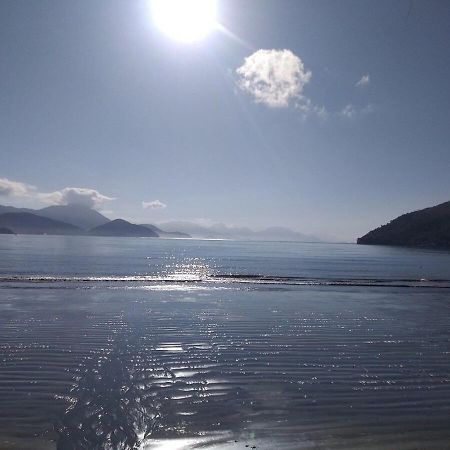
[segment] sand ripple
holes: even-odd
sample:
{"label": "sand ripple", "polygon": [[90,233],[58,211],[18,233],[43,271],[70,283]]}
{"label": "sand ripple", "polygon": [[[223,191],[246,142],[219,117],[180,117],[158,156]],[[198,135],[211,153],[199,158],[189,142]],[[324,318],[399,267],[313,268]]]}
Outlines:
{"label": "sand ripple", "polygon": [[360,286],[338,287],[292,286],[282,290],[272,285],[254,285],[249,289],[165,291],[122,288],[66,289],[64,282],[44,284],[38,289],[19,288],[12,282],[1,289],[0,304],[0,426],[0,448],[19,448],[17,443],[32,439],[65,449],[214,448],[311,448],[444,449],[450,439],[450,345],[448,296],[440,289],[369,288]]}

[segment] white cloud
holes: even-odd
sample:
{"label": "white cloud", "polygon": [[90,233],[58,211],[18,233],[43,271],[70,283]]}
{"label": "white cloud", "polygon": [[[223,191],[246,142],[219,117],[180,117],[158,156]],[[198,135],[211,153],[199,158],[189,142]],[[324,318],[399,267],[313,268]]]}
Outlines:
{"label": "white cloud", "polygon": [[61,190],[48,193],[39,192],[36,187],[22,182],[9,180],[8,178],[0,178],[0,196],[9,197],[19,197],[38,200],[38,201],[50,204],[63,205],[76,204],[92,208],[99,209],[104,203],[115,199],[104,195],[94,189],[71,187],[67,187]]}
{"label": "white cloud", "polygon": [[28,196],[35,191],[36,187],[24,183],[10,180],[7,178],[0,178],[0,196],[11,197],[24,197]]}
{"label": "white cloud", "polygon": [[365,74],[357,81],[356,86],[361,87],[368,86],[370,83],[370,76],[369,74]]}
{"label": "white cloud", "polygon": [[312,115],[316,116],[320,119],[325,120],[328,116],[328,112],[325,107],[313,104],[311,100],[305,97],[300,98],[296,104],[296,108],[302,112],[303,120]]}
{"label": "white cloud", "polygon": [[340,115],[347,118],[353,118],[357,113],[356,108],[354,105],[350,104],[348,104],[341,110]]}
{"label": "white cloud", "polygon": [[145,209],[162,209],[167,207],[168,206],[159,200],[154,200],[152,201],[147,201],[149,202],[143,201],[142,203],[142,207]]}
{"label": "white cloud", "polygon": [[101,207],[106,202],[114,200],[115,199],[102,194],[95,189],[85,188],[68,187],[59,191],[55,191],[50,193],[39,193],[37,198],[47,203],[61,205],[79,205],[97,209]]}
{"label": "white cloud", "polygon": [[373,113],[375,110],[374,106],[371,104],[369,104],[361,108],[359,108],[352,104],[347,104],[339,113],[340,116],[349,119],[351,119],[357,116],[361,115],[365,115]]}
{"label": "white cloud", "polygon": [[235,71],[239,77],[237,84],[240,89],[253,96],[255,102],[264,104],[270,107],[277,108],[288,107],[291,101],[301,98],[304,87],[310,80],[312,75],[310,71],[306,71],[302,60],[290,50],[260,49],[245,59],[244,64]]}

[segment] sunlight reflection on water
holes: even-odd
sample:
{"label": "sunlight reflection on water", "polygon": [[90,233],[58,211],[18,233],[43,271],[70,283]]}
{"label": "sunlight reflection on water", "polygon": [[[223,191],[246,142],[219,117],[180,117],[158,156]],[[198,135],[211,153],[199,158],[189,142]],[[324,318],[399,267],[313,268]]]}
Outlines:
{"label": "sunlight reflection on water", "polygon": [[160,275],[162,275],[167,278],[175,281],[180,280],[203,280],[213,275],[215,271],[213,269],[204,259],[196,257],[180,259],[174,257],[169,259],[175,261],[173,262],[166,263],[164,269]]}

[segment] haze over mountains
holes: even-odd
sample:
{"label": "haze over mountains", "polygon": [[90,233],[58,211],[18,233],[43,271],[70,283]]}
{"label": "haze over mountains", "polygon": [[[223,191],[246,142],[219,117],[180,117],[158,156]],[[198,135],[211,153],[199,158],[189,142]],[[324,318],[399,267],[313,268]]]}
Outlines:
{"label": "haze over mountains", "polygon": [[245,227],[233,227],[222,224],[202,225],[193,222],[183,221],[175,221],[163,223],[158,226],[151,224],[134,224],[122,219],[111,220],[96,210],[77,204],[57,205],[36,210],[27,208],[18,208],[0,205],[0,228],[4,228],[3,233],[30,234],[63,234],[109,236],[157,237],[166,238],[189,238],[255,240],[307,241],[316,242],[320,240],[314,236],[307,235],[282,227],[272,227],[259,231],[255,231]]}
{"label": "haze over mountains", "polygon": [[65,222],[72,224],[82,229],[89,229],[103,225],[111,221],[109,219],[95,210],[84,206],[74,204],[72,205],[65,205],[49,206],[38,211],[37,214],[48,218]]}
{"label": "haze over mountains", "polygon": [[246,227],[233,227],[220,223],[209,225],[201,225],[193,222],[185,221],[172,221],[159,224],[164,230],[170,231],[181,230],[195,238],[214,239],[227,239],[250,240],[269,240],[292,241],[318,242],[322,240],[314,236],[304,234],[284,227],[271,227],[259,231],[255,231]]}
{"label": "haze over mountains", "polygon": [[87,230],[106,223],[111,220],[97,211],[88,207],[75,204],[70,205],[55,205],[36,210],[28,208],[17,208],[10,206],[6,206],[0,205],[0,216],[5,213],[28,213],[54,220],[67,223],[81,229]]}

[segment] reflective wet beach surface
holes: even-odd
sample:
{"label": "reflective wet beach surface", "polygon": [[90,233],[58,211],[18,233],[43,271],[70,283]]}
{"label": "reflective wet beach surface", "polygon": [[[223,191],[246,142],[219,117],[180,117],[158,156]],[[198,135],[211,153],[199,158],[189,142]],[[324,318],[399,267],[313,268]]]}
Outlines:
{"label": "reflective wet beach surface", "polygon": [[384,448],[389,449],[448,448],[450,440],[450,370],[449,295],[445,289],[427,288],[289,286],[192,283],[128,283],[111,285],[107,283],[3,283],[0,292],[0,448],[117,449],[246,448]]}
{"label": "reflective wet beach surface", "polygon": [[27,450],[56,449],[226,449],[383,449],[388,450],[450,449],[450,253],[429,251],[327,244],[176,241],[141,239],[13,236],[0,238],[0,448]]}

